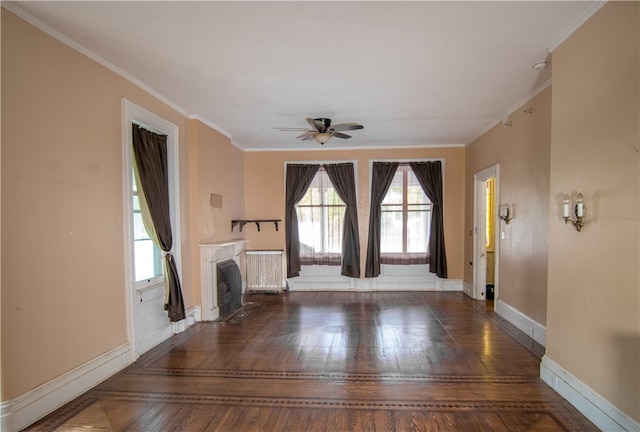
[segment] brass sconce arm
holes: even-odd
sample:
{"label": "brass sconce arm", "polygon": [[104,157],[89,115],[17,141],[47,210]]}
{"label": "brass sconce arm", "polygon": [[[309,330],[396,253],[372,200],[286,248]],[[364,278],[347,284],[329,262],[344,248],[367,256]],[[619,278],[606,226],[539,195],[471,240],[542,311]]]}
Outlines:
{"label": "brass sconce arm", "polygon": [[574,208],[574,212],[576,219],[574,220],[570,217],[569,213],[570,205],[570,199],[569,195],[565,195],[563,202],[563,217],[565,224],[569,223],[574,226],[576,230],[580,232],[584,225],[583,219],[586,209],[583,202],[583,197],[582,193],[578,193],[576,199],[576,203]]}
{"label": "brass sconce arm", "polygon": [[504,204],[499,207],[499,218],[507,224],[513,219],[510,215],[511,215],[511,212],[507,204]]}

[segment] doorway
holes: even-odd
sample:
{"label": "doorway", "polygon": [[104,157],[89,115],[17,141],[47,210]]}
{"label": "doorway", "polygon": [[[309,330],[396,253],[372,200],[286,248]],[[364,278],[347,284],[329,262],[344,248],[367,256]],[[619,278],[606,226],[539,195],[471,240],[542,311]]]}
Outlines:
{"label": "doorway", "polygon": [[499,165],[497,164],[474,174],[474,228],[473,247],[474,253],[473,264],[474,268],[473,277],[473,298],[480,300],[496,300],[498,295],[498,279],[499,251],[498,230],[499,226],[497,214],[499,191]]}

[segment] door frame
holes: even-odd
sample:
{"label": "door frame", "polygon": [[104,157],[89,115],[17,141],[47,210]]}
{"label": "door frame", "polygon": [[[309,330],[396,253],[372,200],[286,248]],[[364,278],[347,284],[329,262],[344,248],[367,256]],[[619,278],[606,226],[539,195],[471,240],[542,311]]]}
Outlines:
{"label": "door frame", "polygon": [[178,127],[172,123],[122,97],[122,140],[123,162],[123,191],[125,284],[127,319],[127,333],[129,345],[134,360],[146,351],[169,337],[173,334],[173,327],[167,315],[166,323],[155,331],[153,335],[136,335],[136,323],[142,318],[138,304],[142,297],[142,291],[136,287],[134,263],[133,230],[133,207],[131,187],[133,180],[132,124],[137,124],[153,132],[167,135],[167,152],[170,207],[170,217],[173,241],[172,253],[174,257],[179,275],[184,274],[181,270],[180,231],[180,199],[179,190]]}
{"label": "door frame", "polygon": [[486,300],[486,248],[484,240],[486,236],[486,225],[480,223],[486,216],[486,202],[485,195],[486,181],[495,177],[495,196],[493,201],[494,229],[495,243],[494,247],[495,251],[494,282],[494,310],[499,294],[499,282],[500,240],[499,236],[500,228],[498,213],[498,206],[500,194],[500,165],[496,164],[475,173],[474,174],[474,183],[473,244],[473,277],[472,298],[480,300]]}

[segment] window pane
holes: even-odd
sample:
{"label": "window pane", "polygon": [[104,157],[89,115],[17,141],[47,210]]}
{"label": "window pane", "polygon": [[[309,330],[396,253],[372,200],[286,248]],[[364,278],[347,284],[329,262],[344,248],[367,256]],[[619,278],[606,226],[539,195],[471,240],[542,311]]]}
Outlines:
{"label": "window pane", "polygon": [[301,254],[320,252],[322,251],[322,232],[318,229],[314,228],[320,224],[321,217],[321,208],[315,207],[298,207],[298,226],[301,250]]}
{"label": "window pane", "polygon": [[413,204],[414,203],[428,203],[430,202],[423,190],[417,179],[415,175],[410,168],[407,173],[407,203]]}
{"label": "window pane", "polygon": [[163,273],[162,269],[161,256],[158,249],[151,240],[138,240],[134,242],[134,261],[136,281],[139,281],[161,276]]}
{"label": "window pane", "polygon": [[346,206],[336,193],[325,171],[320,168],[304,197],[297,205],[301,260],[304,264],[339,264],[342,250],[342,236],[344,216]]}
{"label": "window pane", "polygon": [[410,167],[406,165],[400,165],[394,177],[392,184],[383,201],[381,208],[381,253],[385,255],[382,260],[390,259],[394,263],[412,263],[423,262],[415,254],[424,258],[426,256],[429,237],[430,210],[431,204]]}
{"label": "window pane", "polygon": [[134,240],[150,239],[147,233],[143,223],[141,213],[137,212],[133,214],[134,222]]}
{"label": "window pane", "polygon": [[382,202],[383,205],[390,204],[403,204],[403,173],[399,168],[394,176],[394,177],[391,185],[386,195]]}
{"label": "window pane", "polygon": [[150,239],[142,220],[142,216],[140,211],[139,198],[134,188],[132,197],[133,201],[133,237],[134,243],[134,270],[136,282],[147,280],[162,276],[164,273],[164,267],[162,261],[162,252]]}
{"label": "window pane", "polygon": [[403,215],[402,212],[382,212],[381,217],[381,251],[387,253],[399,253],[403,252],[403,223],[402,219]]}
{"label": "window pane", "polygon": [[342,251],[342,241],[343,225],[345,209],[342,205],[339,207],[330,207],[326,208],[327,217],[326,232],[326,246],[324,250],[327,252],[340,254]]}
{"label": "window pane", "polygon": [[424,211],[408,211],[407,230],[407,252],[412,253],[427,252],[428,239],[429,233],[430,212]]}

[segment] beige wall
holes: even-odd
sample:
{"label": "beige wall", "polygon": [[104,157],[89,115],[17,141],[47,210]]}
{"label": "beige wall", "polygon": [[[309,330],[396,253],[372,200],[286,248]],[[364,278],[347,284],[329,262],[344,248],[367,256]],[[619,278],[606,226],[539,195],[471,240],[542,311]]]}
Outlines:
{"label": "beige wall", "polygon": [[[369,164],[370,160],[443,159],[445,174],[445,205],[444,210],[445,237],[449,278],[461,280],[463,275],[463,242],[464,170],[464,147],[454,148],[380,150],[338,150],[320,149],[316,151],[290,152],[245,152],[245,198],[246,214],[248,219],[284,219],[285,200],[284,195],[284,168],[286,162],[312,161],[316,162],[333,161],[355,161],[357,172],[358,214],[359,224],[361,268],[361,277],[364,277],[368,227],[370,182]],[[250,240],[248,249],[261,249],[266,248],[285,249],[285,233],[282,225],[278,232],[271,226],[266,225],[259,233],[252,225],[245,226],[246,238]],[[311,142],[310,146],[320,146]]]}
{"label": "beige wall", "polygon": [[474,173],[496,164],[500,164],[500,195],[497,202],[510,205],[512,219],[509,224],[500,223],[500,229],[505,232],[506,238],[501,241],[499,233],[496,237],[500,243],[499,256],[499,299],[542,325],[546,325],[547,285],[547,249],[549,198],[550,131],[551,125],[551,88],[548,88],[514,111],[509,117],[512,126],[504,126],[500,123],[477,139],[467,147],[465,225],[465,239],[464,280],[471,286],[473,279],[473,242],[474,202],[473,189]]}
{"label": "beige wall", "polygon": [[[640,277],[639,273],[640,253],[639,217],[640,213],[639,112],[639,30],[640,14],[638,2],[611,2],[604,6],[553,53],[552,145],[551,150],[549,265],[547,325],[547,356],[634,419],[640,422]],[[564,193],[584,193],[586,210],[586,225],[580,234],[562,221],[561,199]]]}
{"label": "beige wall", "polygon": [[[123,208],[122,97],[179,126],[180,193],[182,265],[182,281],[186,308],[199,303],[198,243],[202,236],[198,219],[217,216],[211,213],[199,215],[201,196],[208,196],[210,187],[225,194],[228,214],[212,222],[228,228],[231,209],[241,213],[244,200],[234,182],[242,184],[242,158],[227,138],[196,121],[192,121],[121,77],[74,50],[56,41],[2,8],[2,159],[1,174],[2,298],[1,323],[2,400],[9,400],[127,342]],[[210,225],[204,225],[205,233],[214,239],[221,237]],[[204,158],[198,154],[198,147],[205,151]],[[208,161],[217,169],[207,170]],[[198,135],[204,140],[199,146]]]}
{"label": "beige wall", "polygon": [[[229,139],[223,135],[200,122],[191,120],[196,123],[198,147],[199,221],[199,243],[207,243],[232,239],[230,220],[240,217],[244,214],[244,185],[242,152],[229,144]],[[210,194],[222,195],[222,208],[215,208],[210,205]],[[238,237],[236,232],[234,238]]]}
{"label": "beige wall", "polygon": [[[209,243],[229,240],[233,238],[243,238],[244,234],[231,232],[231,220],[244,218],[244,185],[243,152],[230,144],[230,139],[197,120],[191,120],[192,140],[195,144],[195,155],[194,165],[197,169],[197,184],[194,189],[197,193],[197,210],[192,214],[197,215],[197,233],[198,243]],[[190,269],[194,272],[193,280],[198,281],[200,269],[199,260],[195,259],[191,262]],[[222,196],[222,207],[212,207],[211,202],[211,194]],[[201,298],[199,284],[194,284],[194,290],[195,304],[200,304]],[[198,247],[194,245],[196,249],[194,253],[199,255]]]}

